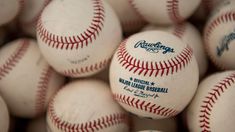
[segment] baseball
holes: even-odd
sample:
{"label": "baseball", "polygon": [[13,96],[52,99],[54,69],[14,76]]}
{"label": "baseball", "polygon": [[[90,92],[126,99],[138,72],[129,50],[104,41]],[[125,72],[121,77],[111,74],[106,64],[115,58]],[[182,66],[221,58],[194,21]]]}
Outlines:
{"label": "baseball", "polygon": [[161,27],[153,25],[147,25],[144,29],[143,27],[143,31],[156,30],[160,30],[168,32],[178,37],[192,48],[197,62],[198,62],[199,72],[200,78],[202,78],[205,74],[207,71],[208,66],[207,57],[205,52],[202,38],[200,32],[191,24],[187,22],[186,23],[176,24],[169,26]]}
{"label": "baseball", "polygon": [[[67,1],[54,0],[49,3],[42,13],[37,25],[37,37],[40,49],[45,58],[52,67],[58,72],[66,76],[73,77],[83,77],[90,76],[104,69],[109,63],[112,55],[115,50],[120,42],[122,38],[121,28],[120,23],[117,17],[114,12],[105,1],[99,0],[65,0]],[[60,13],[57,13],[59,9]]]}
{"label": "baseball", "polygon": [[124,33],[133,33],[139,31],[145,24],[146,23],[141,17],[134,9],[131,5],[131,3],[126,0],[106,0],[113,8],[117,14],[121,23],[122,27]]}
{"label": "baseball", "polygon": [[205,132],[231,132],[235,130],[234,121],[235,123],[234,113],[235,115],[235,103],[233,103],[233,99],[235,95],[235,72],[233,71],[224,71],[226,72],[217,73],[210,76],[205,79],[201,82],[194,98],[193,99],[186,112],[187,117],[186,121],[190,132],[200,132],[198,131]]}
{"label": "baseball", "polygon": [[199,5],[201,1],[201,0],[157,0],[149,0],[145,1],[141,0],[129,0],[133,7],[144,19],[150,23],[155,24],[159,24],[163,25],[182,22],[183,21],[192,15]]}
{"label": "baseball", "polygon": [[39,115],[44,112],[51,96],[58,90],[64,82],[64,78],[56,73],[47,63],[42,56],[36,43],[34,40],[26,39],[19,39],[6,44],[0,51],[1,60],[0,61],[0,92],[2,96],[5,100],[9,108],[10,113],[15,116],[27,118],[31,118]]}
{"label": "baseball", "polygon": [[136,116],[131,116],[132,122],[132,131],[135,132],[143,130],[156,130],[166,132],[177,132],[178,128],[177,127],[177,119],[175,118],[171,118],[156,120],[149,119],[145,118],[141,118]]}
{"label": "baseball", "polygon": [[136,34],[122,42],[114,55],[110,67],[110,81],[111,87],[114,97],[122,107],[128,111],[141,117],[146,117],[155,119],[168,118],[176,115],[183,110],[190,101],[194,94],[198,84],[199,74],[197,63],[193,54],[192,49],[183,42],[177,37],[169,33],[161,31],[149,31]]}
{"label": "baseball", "polygon": [[0,97],[0,131],[3,132],[8,132],[9,128],[9,124],[10,122],[8,110],[7,105],[6,105],[4,100],[3,100],[1,96]]}
{"label": "baseball", "polygon": [[41,13],[44,8],[50,1],[51,0],[25,0],[24,3],[24,5],[21,12],[20,12],[19,16],[18,20],[19,19],[20,26],[26,34],[30,35],[34,37],[36,37],[36,23]]}
{"label": "baseball", "polygon": [[0,13],[0,26],[1,26],[8,23],[9,22],[15,18],[19,12],[22,7],[22,5],[24,1],[25,0],[0,0],[0,6],[1,4]]}
{"label": "baseball", "polygon": [[205,27],[204,32],[204,39],[206,50],[211,60],[218,68],[223,69],[235,69],[234,52],[235,54],[235,40],[234,42],[235,36],[235,7],[234,9],[235,2],[233,1],[227,1],[224,6],[217,8],[213,13],[211,17],[208,21]]}
{"label": "baseball", "polygon": [[49,127],[49,131],[54,132],[80,131],[90,131],[95,132],[93,131],[106,132],[128,132],[128,114],[113,100],[111,92],[109,88],[108,84],[98,80],[88,79],[86,80],[78,80],[70,83],[63,87],[56,95],[51,101],[48,108],[47,117],[47,122]]}

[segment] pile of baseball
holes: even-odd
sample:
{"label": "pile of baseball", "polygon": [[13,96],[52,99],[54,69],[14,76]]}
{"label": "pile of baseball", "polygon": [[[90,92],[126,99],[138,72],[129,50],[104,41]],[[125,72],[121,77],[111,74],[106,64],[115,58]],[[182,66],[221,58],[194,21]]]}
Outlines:
{"label": "pile of baseball", "polygon": [[235,132],[235,127],[235,73],[235,0],[0,0],[0,132],[160,132]]}

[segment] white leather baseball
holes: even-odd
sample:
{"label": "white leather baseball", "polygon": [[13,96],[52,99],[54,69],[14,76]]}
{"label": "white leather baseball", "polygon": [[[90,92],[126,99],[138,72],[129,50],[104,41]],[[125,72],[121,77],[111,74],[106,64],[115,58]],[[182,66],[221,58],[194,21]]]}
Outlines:
{"label": "white leather baseball", "polygon": [[0,92],[5,100],[9,108],[10,113],[15,116],[29,118],[37,116],[44,112],[51,97],[61,86],[64,82],[64,78],[56,73],[47,63],[42,56],[36,43],[34,40],[26,39],[18,39],[7,44],[0,50],[0,54],[1,58],[0,63]]}
{"label": "white leather baseball", "polygon": [[[43,12],[38,22],[37,31],[37,36],[40,48],[43,54],[48,62],[55,70],[64,75],[71,77],[83,77],[92,75],[100,71],[106,67],[109,63],[111,57],[114,51],[117,47],[121,40],[121,27],[118,19],[114,12],[105,1],[101,0],[67,0],[65,1],[55,0],[50,2]],[[58,14],[58,10],[60,11]]]}
{"label": "white leather baseball", "polygon": [[132,117],[131,120],[132,118],[131,127],[131,131],[135,132],[145,130],[156,130],[166,132],[177,132],[177,119],[175,118],[170,118],[158,120],[154,120],[145,118],[141,118],[136,116],[130,116]]}
{"label": "white leather baseball", "polygon": [[143,31],[155,30],[159,30],[166,31],[180,38],[193,49],[193,52],[198,63],[200,79],[201,78],[206,74],[208,66],[207,57],[204,47],[202,38],[200,32],[191,24],[187,22],[186,23],[176,24],[169,26],[161,27],[153,25],[147,25],[144,29],[143,27]]}
{"label": "white leather baseball", "polygon": [[26,132],[47,132],[47,125],[45,116],[42,116],[42,117],[31,120],[28,125],[26,129]]}
{"label": "white leather baseball", "polygon": [[178,38],[172,34],[161,31],[149,31],[136,34],[123,41],[114,55],[110,67],[110,80],[111,88],[115,98],[123,108],[132,113],[142,117],[146,117],[156,119],[172,117],[176,115],[184,109],[193,96],[197,87],[199,76],[198,66],[191,48],[184,43]]}
{"label": "white leather baseball", "polygon": [[235,116],[234,118],[235,110],[235,104],[233,101],[235,94],[235,71],[224,71],[226,72],[217,73],[210,76],[203,80],[200,84],[195,96],[187,109],[186,114],[187,119],[186,119],[188,127],[190,132],[231,132],[235,130],[234,121],[235,123]]}
{"label": "white leather baseball", "polygon": [[84,80],[78,80],[70,83],[63,87],[56,95],[52,100],[48,108],[47,117],[47,122],[50,129],[49,131],[55,132],[80,131],[89,131],[96,132],[94,131],[105,132],[128,132],[128,114],[115,102],[113,98],[110,90],[108,84],[98,80],[90,79]]}
{"label": "white leather baseball", "polygon": [[146,1],[140,0],[129,0],[129,1],[140,15],[147,21],[153,24],[167,24],[178,23],[183,21],[192,15],[199,5],[201,1],[201,0],[156,0],[144,0]]}
{"label": "white leather baseball", "polygon": [[207,23],[204,30],[204,39],[206,50],[209,56],[212,61],[218,68],[223,69],[235,69],[235,62],[234,58],[235,54],[235,40],[234,42],[235,36],[235,1],[231,1],[228,3],[224,3],[225,5],[214,10],[211,18],[210,18]]}
{"label": "white leather baseball", "polygon": [[128,34],[129,33],[133,33],[139,31],[145,24],[146,23],[141,17],[135,10],[131,5],[131,3],[126,0],[106,0],[113,8],[115,12],[116,12],[118,16],[122,26],[123,32]]}
{"label": "white leather baseball", "polygon": [[19,19],[20,26],[26,34],[30,35],[34,37],[36,37],[36,23],[40,15],[44,8],[50,1],[51,0],[25,0],[24,3],[24,5],[21,12],[20,12],[19,16],[18,20]]}
{"label": "white leather baseball", "polygon": [[9,124],[10,122],[8,109],[6,104],[2,97],[0,95],[0,131],[3,132],[8,132],[9,128]]}
{"label": "white leather baseball", "polygon": [[22,6],[24,0],[0,0],[0,6],[1,4],[0,13],[0,26],[1,26],[9,22],[15,18],[19,12]]}

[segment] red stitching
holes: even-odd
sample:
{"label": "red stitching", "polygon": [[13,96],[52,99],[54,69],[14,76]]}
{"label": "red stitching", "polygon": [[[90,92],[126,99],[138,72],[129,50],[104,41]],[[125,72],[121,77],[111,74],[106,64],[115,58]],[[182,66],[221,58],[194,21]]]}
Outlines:
{"label": "red stitching", "polygon": [[19,0],[19,10],[18,14],[20,14],[23,8],[24,8],[25,2],[24,0]]}
{"label": "red stitching", "polygon": [[128,1],[133,8],[137,15],[143,20],[145,20],[144,14],[143,16],[140,12],[139,12],[137,7],[135,3],[134,4],[134,0],[128,0]]}
{"label": "red stitching", "polygon": [[202,132],[211,132],[210,121],[211,112],[212,112],[214,105],[219,98],[229,87],[230,86],[235,83],[235,73],[232,73],[232,74],[227,77],[226,77],[215,85],[214,86],[214,87],[210,92],[209,91],[207,97],[206,95],[203,101],[202,100],[202,105],[200,107],[199,121],[200,127]]}
{"label": "red stitching", "polygon": [[205,48],[208,55],[213,63],[219,68],[224,70],[225,69],[227,68],[222,64],[219,64],[213,56],[208,52],[210,48],[209,46],[209,42],[210,36],[213,31],[218,25],[229,22],[235,22],[235,12],[227,12],[219,16],[212,21],[208,24],[207,25],[204,32],[204,36]]}
{"label": "red stitching", "polygon": [[32,18],[31,21],[27,22],[22,22],[21,25],[23,26],[27,26],[36,25],[36,23],[40,17],[41,14],[44,8],[49,4],[51,0],[44,0],[44,2],[42,8],[35,17]]}
{"label": "red stitching", "polygon": [[105,60],[98,62],[94,64],[91,64],[91,65],[79,68],[65,70],[60,72],[62,74],[66,76],[75,77],[76,77],[83,74],[91,72],[97,71],[104,68],[105,67],[110,63],[110,59],[105,59]]}
{"label": "red stitching", "polygon": [[80,33],[80,35],[72,36],[59,36],[49,32],[45,27],[44,29],[41,18],[40,16],[38,23],[37,24],[37,31],[39,35],[39,37],[44,43],[53,48],[60,49],[67,49],[65,50],[71,49],[71,50],[75,48],[75,49],[82,48],[85,46],[88,46],[89,43],[92,43],[93,39],[94,41],[99,34],[99,33],[102,29],[104,21],[105,15],[105,13],[102,1],[100,0],[92,0],[93,2],[93,6],[94,10],[93,13],[94,15],[92,21],[90,25],[84,32]]}
{"label": "red stitching", "polygon": [[178,22],[176,23],[181,22],[184,20],[183,18],[180,14],[179,9],[179,7],[178,3],[179,5],[179,0],[167,0],[167,6],[168,14],[170,18],[173,22]]}
{"label": "red stitching", "polygon": [[182,23],[183,24],[178,24],[174,26],[173,34],[178,37],[182,39],[183,36],[186,30],[186,25]]}
{"label": "red stitching", "polygon": [[43,111],[44,112],[46,97],[48,87],[51,76],[53,71],[51,67],[48,66],[46,69],[44,69],[41,75],[40,80],[38,83],[36,95],[36,100],[35,107],[36,115],[40,115]]}
{"label": "red stitching", "polygon": [[55,111],[53,107],[54,101],[55,100],[52,100],[49,105],[48,109],[49,117],[56,128],[64,132],[84,132],[92,131],[90,132],[98,131],[102,129],[106,128],[119,124],[124,123],[128,123],[128,117],[126,114],[122,113],[116,113],[100,117],[100,118],[87,122],[77,124],[62,120],[61,118],[57,116]]}
{"label": "red stitching", "polygon": [[135,98],[128,96],[120,94],[118,94],[114,93],[113,95],[115,100],[119,102],[127,105],[131,107],[135,107],[137,109],[151,113],[161,116],[166,117],[170,117],[175,115],[179,112],[178,111],[171,108],[162,107],[162,106],[154,104],[154,103],[149,102]]}
{"label": "red stitching", "polygon": [[122,23],[123,29],[127,31],[128,32],[135,32],[137,28],[138,29],[140,29],[147,23],[143,20],[141,19],[139,20],[133,20],[125,21]]}
{"label": "red stitching", "polygon": [[10,55],[10,56],[4,63],[1,67],[0,65],[0,80],[2,80],[17,64],[20,60],[25,54],[29,46],[29,41],[26,39],[23,40],[22,39],[18,45],[20,46]]}
{"label": "red stitching", "polygon": [[118,49],[117,56],[119,62],[122,66],[123,67],[128,70],[138,74],[139,75],[143,74],[145,76],[155,76],[155,77],[159,75],[161,76],[171,74],[175,74],[173,73],[177,72],[187,65],[191,60],[193,52],[191,48],[188,46],[180,53],[175,57],[172,58],[168,60],[158,62],[154,62],[142,61],[138,59],[135,58],[128,53],[126,49],[126,45],[127,39],[126,40],[122,42]]}

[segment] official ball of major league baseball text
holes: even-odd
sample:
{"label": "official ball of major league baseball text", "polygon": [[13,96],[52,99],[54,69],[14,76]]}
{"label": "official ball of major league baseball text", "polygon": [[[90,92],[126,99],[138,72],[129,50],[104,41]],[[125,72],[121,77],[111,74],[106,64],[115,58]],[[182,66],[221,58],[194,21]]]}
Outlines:
{"label": "official ball of major league baseball text", "polygon": [[166,118],[174,116],[183,110],[192,98],[197,88],[199,77],[199,73],[197,63],[193,54],[192,49],[177,37],[169,33],[161,31],[149,31],[136,34],[122,42],[114,55],[110,67],[110,81],[111,87],[114,97],[119,103],[124,108],[128,111],[139,116],[156,119]]}
{"label": "official ball of major league baseball text", "polygon": [[211,60],[218,68],[223,69],[235,69],[235,58],[234,60],[235,52],[235,1],[229,0],[231,1],[224,1],[219,7],[214,10],[204,29],[204,39],[206,50]]}
{"label": "official ball of major league baseball text", "polygon": [[27,118],[31,118],[39,115],[45,112],[48,102],[51,97],[61,86],[64,82],[64,78],[55,72],[48,64],[44,59],[40,52],[35,40],[27,39],[19,39],[8,43],[3,47],[1,48],[0,53],[1,58],[0,61],[0,92],[2,96],[6,102],[9,108],[10,113],[15,116]]}
{"label": "official ball of major league baseball text", "polygon": [[2,97],[0,95],[0,131],[3,132],[8,132],[9,128],[9,124],[10,122],[8,109],[6,104]]}
{"label": "official ball of major league baseball text", "polygon": [[192,15],[199,5],[201,1],[202,0],[144,0],[129,0],[133,7],[142,17],[143,18],[150,23],[154,24],[167,25],[174,23],[178,23],[183,21]]}
{"label": "official ball of major league baseball text", "polygon": [[235,71],[224,71],[226,72],[217,73],[210,76],[203,80],[200,84],[195,96],[186,111],[186,119],[188,127],[190,132],[231,132],[235,130],[234,121],[235,123],[235,116],[234,118],[235,110],[235,104],[233,100],[235,96]]}
{"label": "official ball of major league baseball text", "polygon": [[83,77],[90,76],[104,69],[109,63],[112,55],[115,50],[122,39],[122,35],[120,23],[116,15],[106,2],[102,0],[68,0],[64,1],[58,0],[52,0],[44,10],[38,22],[37,27],[37,36],[40,48],[45,58],[52,67],[58,72],[66,76],[73,77]]}
{"label": "official ball of major league baseball text", "polygon": [[115,102],[113,98],[110,90],[108,84],[98,80],[90,79],[85,80],[78,80],[70,83],[63,87],[56,95],[52,100],[48,108],[47,116],[48,130],[52,132],[65,132],[71,131],[81,132],[79,131],[88,132],[93,132],[97,131],[102,132],[128,132],[129,127],[128,126],[128,114]]}

